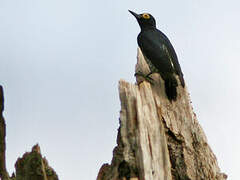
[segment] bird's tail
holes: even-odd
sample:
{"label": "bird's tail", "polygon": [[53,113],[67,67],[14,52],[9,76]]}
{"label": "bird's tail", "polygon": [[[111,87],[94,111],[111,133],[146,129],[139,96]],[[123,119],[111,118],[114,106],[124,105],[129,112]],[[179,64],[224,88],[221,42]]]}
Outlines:
{"label": "bird's tail", "polygon": [[176,101],[177,95],[177,88],[178,84],[176,79],[174,75],[168,75],[168,76],[164,78],[165,84],[165,91],[167,96],[170,102],[171,100]]}

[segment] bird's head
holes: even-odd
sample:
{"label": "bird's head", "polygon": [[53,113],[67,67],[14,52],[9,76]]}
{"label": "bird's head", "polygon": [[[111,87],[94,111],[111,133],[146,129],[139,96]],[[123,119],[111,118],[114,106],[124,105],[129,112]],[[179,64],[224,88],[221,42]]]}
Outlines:
{"label": "bird's head", "polygon": [[129,10],[129,11],[137,20],[141,29],[156,28],[156,22],[154,18],[151,14],[148,13],[138,14],[134,12]]}

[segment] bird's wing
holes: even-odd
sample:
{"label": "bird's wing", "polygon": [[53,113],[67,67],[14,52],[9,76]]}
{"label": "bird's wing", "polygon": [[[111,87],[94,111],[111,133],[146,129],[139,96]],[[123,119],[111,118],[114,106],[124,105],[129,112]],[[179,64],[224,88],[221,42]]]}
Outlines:
{"label": "bird's wing", "polygon": [[162,36],[161,40],[163,44],[164,44],[166,48],[166,52],[168,53],[171,58],[174,65],[174,67],[176,71],[176,72],[178,75],[182,74],[181,68],[179,63],[178,60],[177,55],[171,43],[167,37],[161,32],[159,31],[162,35]]}
{"label": "bird's wing", "polygon": [[160,72],[173,72],[173,67],[172,69],[171,61],[169,61],[169,58],[162,45],[163,44],[159,42],[159,37],[156,38],[153,32],[143,32],[139,34],[138,39],[138,44],[143,53]]}
{"label": "bird's wing", "polygon": [[184,80],[183,78],[183,74],[178,60],[177,55],[169,39],[160,31],[158,31],[162,34],[163,40],[163,44],[167,47],[165,48],[167,53],[168,53],[171,58],[171,62],[173,63],[176,74],[179,75],[180,80],[183,87],[185,86]]}
{"label": "bird's wing", "polygon": [[184,87],[184,83],[183,76],[179,62],[175,51],[173,47],[168,39],[162,32],[158,31],[148,31],[146,32],[140,33],[138,37],[138,43],[140,48],[143,52],[143,53],[152,63],[160,72],[175,72],[180,78],[181,83]]}

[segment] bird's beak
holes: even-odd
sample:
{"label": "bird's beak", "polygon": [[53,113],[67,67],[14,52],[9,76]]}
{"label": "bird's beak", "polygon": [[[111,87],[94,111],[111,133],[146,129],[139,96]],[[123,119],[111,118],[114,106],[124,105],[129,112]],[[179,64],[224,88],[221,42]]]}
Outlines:
{"label": "bird's beak", "polygon": [[134,16],[135,16],[136,19],[140,19],[142,17],[140,15],[130,10],[127,10]]}

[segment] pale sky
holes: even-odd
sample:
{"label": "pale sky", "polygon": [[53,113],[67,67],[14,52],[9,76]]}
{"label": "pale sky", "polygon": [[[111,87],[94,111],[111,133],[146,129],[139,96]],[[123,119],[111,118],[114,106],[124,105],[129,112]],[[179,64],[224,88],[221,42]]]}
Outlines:
{"label": "pale sky", "polygon": [[239,174],[240,148],[239,133],[240,119],[238,113],[240,105],[239,63],[240,53],[240,25],[239,21],[240,13],[240,1],[206,0],[198,1],[188,0],[176,1],[130,0],[115,1],[109,0],[104,1],[60,0],[0,0],[0,84],[4,86],[5,96],[5,110],[4,114],[7,125],[7,167],[10,175],[13,171],[15,162],[24,152],[29,151],[34,144],[39,143],[43,154],[57,173],[61,180],[94,180],[102,164],[111,161],[112,151],[116,144],[120,103],[118,95],[118,82],[121,78],[134,83],[134,70],[136,62],[137,45],[136,38],[140,30],[136,20],[127,10],[129,9],[139,13],[150,12],[156,19],[158,28],[168,36],[176,50],[190,94],[197,117],[205,132],[209,143],[218,160],[221,170],[229,176],[228,180],[236,180],[240,178]]}

